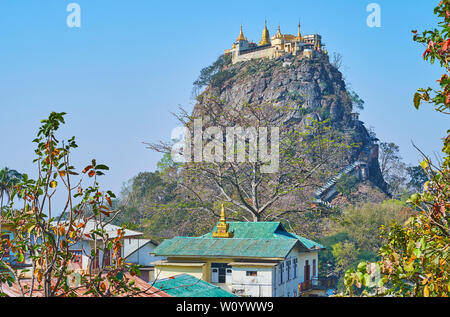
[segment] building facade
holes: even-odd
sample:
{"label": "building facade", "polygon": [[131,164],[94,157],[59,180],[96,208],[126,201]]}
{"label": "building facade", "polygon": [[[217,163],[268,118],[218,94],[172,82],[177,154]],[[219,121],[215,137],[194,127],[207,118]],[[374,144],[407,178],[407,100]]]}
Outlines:
{"label": "building facade", "polygon": [[[112,265],[113,261],[112,256],[112,250],[107,250],[99,239],[95,240],[85,235],[83,235],[77,242],[69,247],[69,249],[73,256],[72,260],[69,266],[73,270],[85,272],[96,272],[105,267]],[[124,244],[127,239],[134,239],[143,236],[141,232],[126,229],[124,233],[124,238],[120,241],[122,246],[118,252],[118,256],[125,258]],[[108,234],[109,239],[113,239],[117,237],[117,232],[120,227],[108,223],[104,228],[106,234]],[[89,233],[97,229],[94,221],[88,221],[84,228],[84,232]],[[99,250],[94,257],[90,256],[95,249]]]}
{"label": "building facade", "polygon": [[222,209],[221,219],[212,231],[200,237],[177,237],[163,241],[154,251],[154,255],[167,257],[168,259],[154,262],[156,280],[169,278],[181,274],[189,274],[197,278],[220,287],[227,291],[239,296],[258,297],[294,297],[303,295],[299,289],[306,282],[311,285],[308,290],[312,290],[318,279],[318,255],[323,246],[315,242],[289,232],[278,222],[226,222],[225,216]]}
{"label": "building facade", "polygon": [[328,55],[320,35],[316,34],[302,36],[299,23],[298,28],[298,32],[296,36],[289,34],[282,34],[279,26],[276,34],[271,38],[266,23],[262,33],[262,38],[258,44],[247,40],[243,33],[242,26],[238,37],[230,49],[225,50],[225,55],[231,55],[233,64],[253,59],[266,58],[273,59],[287,54],[291,54],[295,56],[299,56],[307,58],[311,58],[316,54]]}

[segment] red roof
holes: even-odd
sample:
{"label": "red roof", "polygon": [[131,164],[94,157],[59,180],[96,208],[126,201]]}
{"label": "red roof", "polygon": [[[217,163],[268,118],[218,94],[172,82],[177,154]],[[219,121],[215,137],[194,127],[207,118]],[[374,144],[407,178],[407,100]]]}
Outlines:
{"label": "red roof", "polygon": [[[140,278],[136,276],[132,276],[128,273],[124,274],[130,281],[132,280],[135,282],[134,287],[138,288],[143,292],[136,295],[129,295],[125,294],[119,296],[123,297],[131,296],[136,297],[172,297],[172,296],[152,286]],[[29,290],[31,286],[31,279],[24,279],[20,281],[20,285],[16,281],[11,287],[6,283],[0,285],[0,293],[3,292],[9,297],[22,297],[22,292],[20,287],[21,286],[24,290],[25,296],[29,296]],[[93,297],[93,294],[84,295],[86,288],[80,288],[75,291],[78,297]],[[36,280],[32,297],[43,297],[43,290],[37,290]],[[25,290],[25,285],[27,286],[28,290]]]}

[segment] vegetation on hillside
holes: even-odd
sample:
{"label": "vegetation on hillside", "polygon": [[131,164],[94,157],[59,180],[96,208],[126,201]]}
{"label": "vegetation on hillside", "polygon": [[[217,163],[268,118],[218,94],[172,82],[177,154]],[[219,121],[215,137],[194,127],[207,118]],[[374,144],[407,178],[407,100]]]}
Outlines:
{"label": "vegetation on hillside", "polygon": [[[394,223],[388,227],[383,228],[383,237],[386,242],[379,250],[380,261],[359,263],[356,269],[349,270],[345,275],[346,295],[352,295],[363,290],[362,294],[368,296],[448,297],[450,293],[450,232],[449,228],[450,214],[450,129],[444,139],[443,149],[444,159],[439,163],[433,163],[431,159],[422,153],[424,159],[420,164],[428,179],[422,191],[411,196],[408,202],[414,206],[418,213],[407,220],[406,224]],[[439,61],[445,72],[439,81],[442,90],[420,89],[414,97],[414,105],[418,110],[422,100],[431,103],[437,111],[448,115],[450,106],[450,81],[448,77],[450,70],[448,55],[450,51],[450,0],[443,0],[435,9],[435,13],[440,20],[436,29],[429,31],[424,31],[421,36],[414,30],[414,40],[427,45],[423,58],[433,63]]]}

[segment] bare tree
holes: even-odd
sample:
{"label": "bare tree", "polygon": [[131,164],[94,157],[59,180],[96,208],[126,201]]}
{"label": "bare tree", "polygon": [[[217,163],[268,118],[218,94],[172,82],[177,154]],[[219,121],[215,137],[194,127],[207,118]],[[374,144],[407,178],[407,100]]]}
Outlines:
{"label": "bare tree", "polygon": [[[203,94],[192,116],[182,110],[177,117],[193,136],[195,119],[202,119],[204,126],[203,132],[207,132],[208,127],[214,127],[223,132],[230,128],[240,127],[247,131],[260,131],[266,128],[279,128],[279,167],[274,173],[265,173],[264,169],[268,163],[259,159],[255,161],[250,160],[252,150],[260,153],[261,139],[252,138],[251,133],[244,136],[245,146],[244,152],[246,160],[236,160],[235,156],[241,155],[242,149],[233,147],[232,160],[217,160],[210,162],[201,161],[195,162],[195,157],[190,157],[180,170],[179,185],[196,198],[201,207],[217,216],[212,203],[221,200],[228,202],[228,206],[233,212],[233,217],[242,218],[248,221],[268,221],[280,218],[287,214],[310,210],[311,190],[318,187],[336,168],[344,167],[343,153],[348,147],[343,139],[334,134],[327,121],[320,123],[311,117],[309,123],[303,126],[286,124],[280,119],[285,109],[277,108],[273,103],[259,104],[244,103],[230,107],[216,97],[209,94]],[[147,144],[149,148],[158,152],[171,153],[172,145],[165,142]],[[234,141],[234,135],[231,140],[228,135],[221,135],[223,145]],[[202,137],[202,143],[205,149],[211,138]],[[272,144],[269,148],[273,153],[275,149]],[[227,152],[227,147],[217,152]],[[273,140],[274,136],[270,135],[268,139]]]}
{"label": "bare tree", "polygon": [[342,61],[343,57],[342,54],[334,52],[333,55],[332,65],[337,69],[338,69],[339,71],[342,66]]}

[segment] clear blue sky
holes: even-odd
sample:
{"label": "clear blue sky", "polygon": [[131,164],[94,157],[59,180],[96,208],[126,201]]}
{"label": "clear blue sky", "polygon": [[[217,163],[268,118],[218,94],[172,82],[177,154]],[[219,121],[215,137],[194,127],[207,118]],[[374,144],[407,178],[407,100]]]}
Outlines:
{"label": "clear blue sky", "polygon": [[[32,161],[34,156],[32,143],[41,120],[52,111],[67,112],[67,124],[62,132],[65,137],[76,136],[80,147],[73,155],[74,163],[81,167],[94,157],[112,168],[102,183],[118,193],[123,183],[141,171],[153,171],[161,155],[144,148],[143,141],[167,140],[177,123],[170,113],[177,110],[179,104],[191,110],[192,82],[196,79],[202,67],[211,64],[237,37],[240,24],[244,24],[244,33],[250,40],[259,41],[266,18],[272,36],[280,22],[282,32],[296,33],[298,20],[301,19],[303,34],[320,33],[330,53],[339,52],[344,56],[342,72],[351,86],[367,103],[361,117],[368,127],[373,126],[381,141],[392,141],[399,145],[405,161],[414,164],[418,162],[418,153],[411,146],[412,139],[425,153],[441,152],[441,139],[449,127],[448,119],[426,107],[419,111],[412,109],[412,96],[417,88],[434,84],[440,76],[439,67],[430,65],[421,59],[424,48],[412,41],[411,29],[421,30],[436,25],[432,10],[438,0],[393,1],[378,0],[382,10],[382,28],[368,28],[366,6],[373,1],[358,0],[224,1],[79,0],[75,1],[56,0],[50,1],[1,0],[0,5],[0,167],[7,166],[34,176]],[[81,29],[71,29],[66,26],[66,5],[76,1],[81,7]]]}

